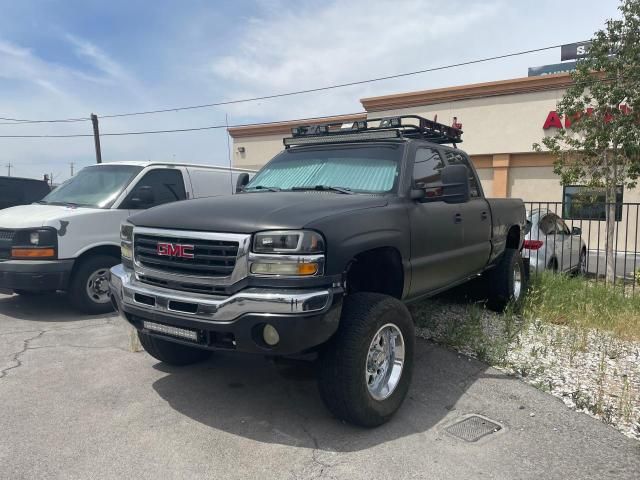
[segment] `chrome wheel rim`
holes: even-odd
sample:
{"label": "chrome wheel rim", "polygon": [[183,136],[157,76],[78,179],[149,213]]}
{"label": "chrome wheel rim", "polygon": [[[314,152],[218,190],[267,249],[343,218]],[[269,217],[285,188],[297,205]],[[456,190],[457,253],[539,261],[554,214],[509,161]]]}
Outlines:
{"label": "chrome wheel rim", "polygon": [[391,322],[381,327],[374,336],[368,351],[365,368],[365,380],[369,393],[374,399],[379,401],[388,398],[395,390],[401,378],[405,357],[405,345],[403,336],[399,328]]}
{"label": "chrome wheel rim", "polygon": [[513,269],[513,296],[516,301],[520,298],[522,290],[522,273],[520,267],[518,263],[515,263]]}
{"label": "chrome wheel rim", "polygon": [[586,256],[583,252],[582,254],[581,252],[579,261],[580,263],[579,268],[579,272],[582,274],[586,274]]}
{"label": "chrome wheel rim", "polygon": [[109,302],[109,282],[107,277],[109,270],[108,268],[100,268],[92,273],[87,280],[86,289],[87,295],[93,302],[101,304]]}

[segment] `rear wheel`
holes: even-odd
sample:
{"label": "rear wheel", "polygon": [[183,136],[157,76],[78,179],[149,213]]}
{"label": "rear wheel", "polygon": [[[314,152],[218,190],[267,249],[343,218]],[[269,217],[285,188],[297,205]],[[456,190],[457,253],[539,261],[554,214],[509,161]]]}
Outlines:
{"label": "rear wheel", "polygon": [[98,314],[107,313],[113,310],[109,295],[109,281],[108,276],[110,268],[119,263],[120,260],[114,257],[106,255],[95,255],[86,258],[80,262],[73,274],[70,284],[69,292],[71,303],[79,310],[88,314]]}
{"label": "rear wheel", "polygon": [[489,290],[488,307],[495,311],[502,312],[511,301],[518,305],[521,301],[526,293],[527,283],[527,276],[524,268],[524,264],[519,251],[515,249],[506,249],[497,266],[488,274]]}
{"label": "rear wheel", "polygon": [[582,249],[580,253],[578,266],[576,268],[574,273],[578,276],[583,276],[587,274],[586,263],[587,258],[586,255],[586,250]]}
{"label": "rear wheel", "polygon": [[206,360],[211,356],[212,352],[208,350],[192,347],[157,338],[142,332],[138,332],[139,340],[146,352],[158,360],[171,365],[182,366],[197,363]]}
{"label": "rear wheel", "polygon": [[402,404],[409,388],[413,367],[413,357],[415,340],[413,320],[404,304],[390,296],[374,293],[356,293],[346,297],[339,328],[322,352],[320,359],[319,389],[325,405],[339,419],[364,427],[375,427],[387,422]]}

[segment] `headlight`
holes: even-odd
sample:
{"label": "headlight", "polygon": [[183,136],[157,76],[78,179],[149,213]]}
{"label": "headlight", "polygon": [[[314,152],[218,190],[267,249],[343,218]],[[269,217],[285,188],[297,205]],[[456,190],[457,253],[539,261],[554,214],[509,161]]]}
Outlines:
{"label": "headlight", "polygon": [[268,231],[256,233],[253,240],[253,253],[249,255],[250,273],[256,276],[280,276],[284,277],[303,276],[319,276],[324,274],[325,248],[325,243],[321,234],[308,230],[298,230],[296,231]]}
{"label": "headlight", "polygon": [[11,257],[18,259],[52,259],[57,257],[57,232],[54,228],[48,227],[43,228],[26,230],[19,230],[14,234],[11,250]]}
{"label": "headlight", "polygon": [[133,225],[129,223],[125,222],[121,224],[120,230],[121,248],[121,254],[122,258],[128,260],[132,260],[132,251],[133,229]]}
{"label": "headlight", "polygon": [[253,250],[255,253],[276,254],[280,253],[285,254],[312,254],[323,253],[325,248],[323,238],[319,233],[308,230],[301,230],[299,231],[268,231],[255,234],[253,244]]}
{"label": "headlight", "polygon": [[127,241],[131,242],[133,237],[133,225],[129,223],[125,222],[121,224],[120,229],[120,237],[122,241]]}

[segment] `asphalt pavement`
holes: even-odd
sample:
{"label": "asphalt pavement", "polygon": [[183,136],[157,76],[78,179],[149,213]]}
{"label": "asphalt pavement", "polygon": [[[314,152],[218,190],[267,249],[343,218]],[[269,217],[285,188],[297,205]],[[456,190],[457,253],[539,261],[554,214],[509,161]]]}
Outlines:
{"label": "asphalt pavement", "polygon": [[[133,353],[128,350],[129,338],[124,322],[115,316],[85,317],[74,313],[64,295],[25,297],[0,295],[0,479],[58,478],[141,478],[288,479],[319,478],[362,479],[588,478],[638,479],[640,470],[640,443],[585,415],[571,411],[558,400],[477,361],[425,341],[418,341],[414,379],[408,400],[390,423],[373,430],[363,430],[336,421],[323,407],[316,388],[313,362],[274,362],[259,356],[217,354],[208,363],[182,368],[165,366],[143,352]],[[472,443],[451,435],[446,428],[474,413],[497,423],[501,429]]]}

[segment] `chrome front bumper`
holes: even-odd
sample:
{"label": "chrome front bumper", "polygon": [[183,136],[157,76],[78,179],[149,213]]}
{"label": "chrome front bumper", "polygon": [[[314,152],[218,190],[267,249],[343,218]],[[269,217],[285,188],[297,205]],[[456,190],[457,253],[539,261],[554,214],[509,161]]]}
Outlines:
{"label": "chrome front bumper", "polygon": [[329,310],[334,300],[335,290],[328,288],[310,290],[302,289],[278,289],[248,288],[230,296],[223,296],[180,292],[150,285],[137,280],[133,271],[118,265],[111,269],[110,282],[111,295],[115,298],[118,308],[132,307],[141,310],[190,319],[202,320],[222,324],[232,322],[246,314],[301,315],[320,314]]}

